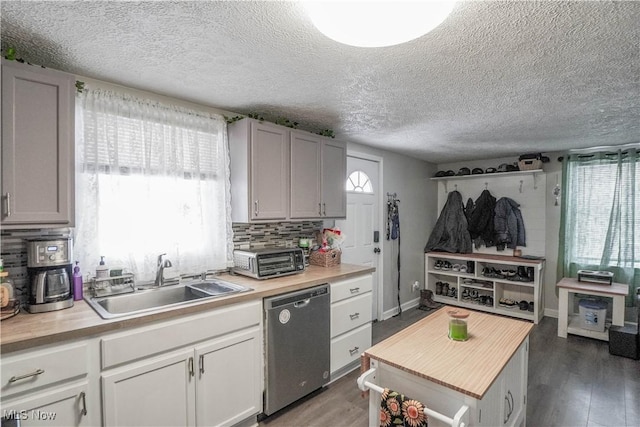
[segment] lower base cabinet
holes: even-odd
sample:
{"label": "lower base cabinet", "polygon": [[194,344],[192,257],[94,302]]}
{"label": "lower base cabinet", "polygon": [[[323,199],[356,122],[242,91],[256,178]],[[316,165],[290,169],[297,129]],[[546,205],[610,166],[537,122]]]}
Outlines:
{"label": "lower base cabinet", "polygon": [[[256,415],[262,411],[263,367],[262,348],[262,306],[260,302],[227,307],[207,314],[151,326],[112,335],[102,340],[103,370],[101,375],[103,419],[103,426],[234,426]],[[131,350],[133,336],[138,342]],[[176,349],[176,342],[183,344]],[[151,349],[154,353],[144,354]]]}
{"label": "lower base cabinet", "polygon": [[22,427],[41,426],[62,427],[85,426],[93,425],[88,416],[87,404],[88,382],[58,387],[39,393],[30,394],[26,397],[8,401],[2,403],[2,417],[9,419],[19,420]]}
{"label": "lower base cabinet", "polygon": [[260,386],[260,360],[254,356],[260,353],[260,330],[254,327],[253,330],[245,331],[186,350],[175,352],[116,370],[102,376],[104,421],[106,426],[231,426],[261,411],[260,395],[256,391]]}

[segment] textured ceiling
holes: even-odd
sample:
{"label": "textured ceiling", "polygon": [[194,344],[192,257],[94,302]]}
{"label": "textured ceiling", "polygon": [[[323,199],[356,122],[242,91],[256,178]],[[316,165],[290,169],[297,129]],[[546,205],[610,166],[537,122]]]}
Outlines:
{"label": "textured ceiling", "polygon": [[286,117],[308,130],[333,129],[338,138],[399,152],[436,163],[517,155],[532,152],[640,142],[640,2],[490,1],[458,2],[449,18],[431,33],[408,43],[387,48],[358,48],[341,45],[318,33],[297,2],[263,2],[163,1],[135,2],[47,1],[2,1],[2,49],[13,45],[21,57],[36,64],[242,113],[259,112],[267,118]]}

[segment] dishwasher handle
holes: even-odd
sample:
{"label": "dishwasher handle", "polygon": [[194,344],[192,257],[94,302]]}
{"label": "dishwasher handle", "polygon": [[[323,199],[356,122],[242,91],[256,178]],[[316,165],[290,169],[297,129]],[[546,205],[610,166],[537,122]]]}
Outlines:
{"label": "dishwasher handle", "polygon": [[294,303],[294,307],[297,308],[301,308],[307,306],[310,302],[311,299],[310,298],[306,298],[308,299],[301,300]]}

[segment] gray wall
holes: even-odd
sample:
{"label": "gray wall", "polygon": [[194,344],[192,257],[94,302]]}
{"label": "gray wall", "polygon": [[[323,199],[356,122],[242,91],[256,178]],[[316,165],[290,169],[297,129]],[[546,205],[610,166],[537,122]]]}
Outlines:
{"label": "gray wall", "polygon": [[[437,218],[436,182],[430,180],[437,170],[435,165],[424,161],[384,150],[375,149],[354,143],[348,143],[347,147],[350,151],[383,157],[383,182],[384,200],[386,204],[386,193],[396,193],[399,203],[401,240],[400,255],[401,272],[400,293],[401,304],[415,305],[419,296],[419,291],[412,291],[412,283],[416,281],[420,282],[420,287],[424,287],[424,247]],[[384,229],[381,230],[383,277],[383,313],[384,319],[394,314],[397,307],[397,241],[386,241]],[[384,211],[386,221],[386,205]]]}

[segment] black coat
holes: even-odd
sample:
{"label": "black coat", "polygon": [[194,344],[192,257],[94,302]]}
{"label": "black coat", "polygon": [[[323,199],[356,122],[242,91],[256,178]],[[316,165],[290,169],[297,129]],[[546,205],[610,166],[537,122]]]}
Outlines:
{"label": "black coat", "polygon": [[442,251],[454,253],[472,253],[472,248],[471,239],[468,230],[468,226],[464,211],[464,207],[461,194],[457,191],[451,191],[425,247],[425,252],[434,251]]}
{"label": "black coat", "polygon": [[470,217],[468,227],[471,238],[474,242],[477,248],[483,245],[487,247],[495,246],[494,239],[494,212],[496,204],[496,198],[492,196],[488,190],[484,190],[475,202],[475,205]]}
{"label": "black coat", "polygon": [[497,201],[495,209],[494,223],[495,231],[495,242],[498,250],[504,250],[505,246],[514,250],[518,246],[526,246],[525,231],[523,219],[518,203],[508,197],[503,197]]}

